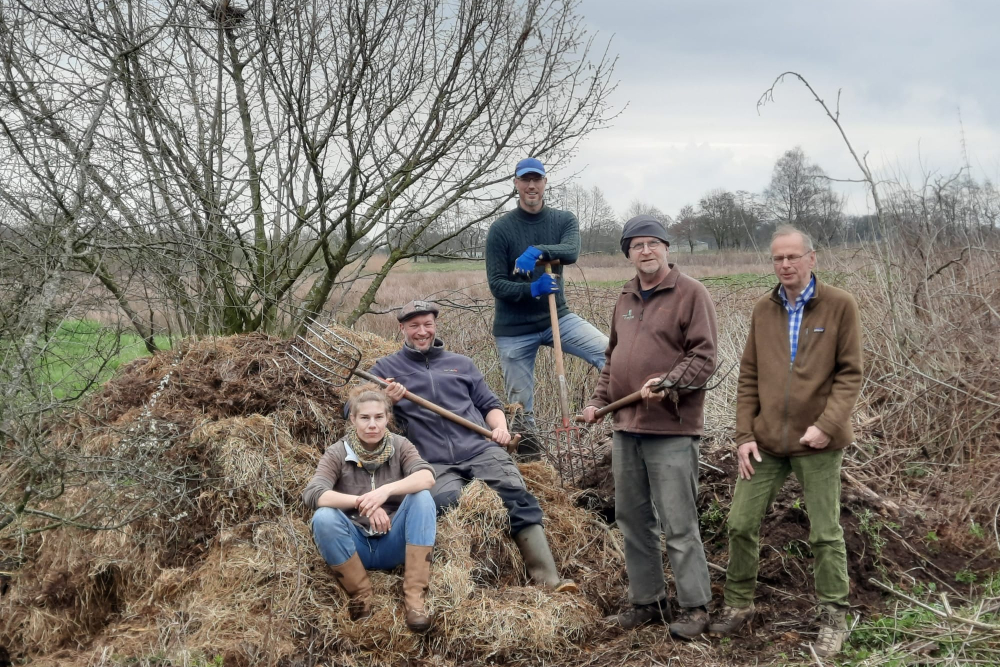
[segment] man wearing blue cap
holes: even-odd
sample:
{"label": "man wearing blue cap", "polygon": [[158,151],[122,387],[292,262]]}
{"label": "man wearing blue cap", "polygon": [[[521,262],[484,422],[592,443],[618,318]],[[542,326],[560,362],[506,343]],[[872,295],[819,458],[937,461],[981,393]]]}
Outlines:
{"label": "man wearing blue cap", "polygon": [[[564,351],[582,359],[599,370],[603,369],[608,338],[591,324],[569,310],[559,284],[563,266],[577,262],[581,246],[578,221],[574,213],[544,206],[546,172],[542,162],[536,158],[525,158],[516,165],[513,182],[518,194],[518,206],[495,221],[491,227],[486,242],[486,262],[489,287],[495,298],[495,314],[493,328],[505,381],[508,402],[522,404],[524,417],[515,420],[515,430],[525,435],[518,452],[524,460],[540,458],[541,450],[535,431],[533,412],[534,367],[538,346],[554,344],[547,295],[555,293],[561,340]],[[538,261],[559,261],[548,275]]]}

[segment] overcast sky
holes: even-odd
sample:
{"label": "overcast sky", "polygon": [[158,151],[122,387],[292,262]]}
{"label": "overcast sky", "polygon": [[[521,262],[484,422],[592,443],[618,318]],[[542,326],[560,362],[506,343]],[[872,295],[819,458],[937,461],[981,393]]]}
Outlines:
{"label": "overcast sky", "polygon": [[[892,175],[920,183],[924,172],[947,174],[963,165],[962,130],[975,177],[1000,181],[1000,0],[838,0],[834,2],[770,0],[751,2],[732,0],[582,0],[580,10],[600,45],[611,39],[611,51],[620,54],[615,74],[620,84],[612,99],[617,108],[626,107],[611,128],[587,136],[570,168],[583,171],[576,181],[585,186],[599,186],[617,211],[622,212],[634,198],[643,200],[674,216],[683,204],[693,204],[711,188],[762,190],[768,184],[774,162],[784,151],[798,145],[832,177],[858,178],[859,173],[835,128],[801,83],[788,80],[775,90],[774,101],[757,112],[757,101],[778,74],[790,69],[803,75],[832,107],[841,88],[841,122],[858,152],[869,152],[869,164],[884,177]],[[850,212],[865,212],[866,198],[854,194],[849,204]]]}

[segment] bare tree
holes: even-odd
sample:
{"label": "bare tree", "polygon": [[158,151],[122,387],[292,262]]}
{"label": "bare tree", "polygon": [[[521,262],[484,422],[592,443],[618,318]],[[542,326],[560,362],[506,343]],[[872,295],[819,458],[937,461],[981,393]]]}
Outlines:
{"label": "bare tree", "polygon": [[575,184],[553,188],[551,199],[555,205],[573,212],[579,221],[580,227],[582,251],[586,253],[615,253],[620,251],[619,245],[621,229],[621,223],[601,189],[596,186],[588,189]]}
{"label": "bare tree", "polygon": [[669,227],[673,222],[670,216],[663,212],[658,207],[638,199],[633,199],[622,215],[622,219],[626,221],[631,218],[640,215],[648,215],[661,222],[664,226]]}
{"label": "bare tree", "polygon": [[685,205],[679,211],[674,223],[670,229],[671,233],[676,240],[687,245],[692,255],[698,243],[698,235],[701,225],[701,221],[692,205]]}
{"label": "bare tree", "polygon": [[773,220],[777,224],[788,224],[807,230],[823,245],[828,245],[837,238],[842,224],[843,199],[831,191],[829,180],[822,168],[809,162],[801,147],[796,147],[785,152],[775,163],[770,184],[765,191],[765,198]]}
{"label": "bare tree", "polygon": [[[0,8],[0,65],[4,66],[1,158],[15,177],[0,183],[0,195],[22,220],[67,218],[67,270],[96,278],[151,346],[153,328],[166,314],[181,333],[292,330],[327,308],[334,289],[366,276],[372,280],[358,303],[348,305],[341,317],[351,324],[371,307],[386,275],[400,260],[437,251],[465,230],[491,217],[509,198],[510,166],[523,155],[537,155],[557,167],[585,134],[606,124],[613,60],[593,51],[573,2],[524,0],[472,3],[346,0],[255,2],[99,3],[95,0],[57,0],[47,3],[11,2]],[[367,261],[375,251],[387,253],[381,268],[368,273]],[[437,224],[462,201],[465,220]]]}

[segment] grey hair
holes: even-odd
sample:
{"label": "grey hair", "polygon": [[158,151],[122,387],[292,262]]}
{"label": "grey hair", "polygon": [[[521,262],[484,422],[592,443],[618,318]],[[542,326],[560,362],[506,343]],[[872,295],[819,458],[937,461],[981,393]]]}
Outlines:
{"label": "grey hair", "polygon": [[790,225],[782,225],[777,228],[772,235],[771,240],[772,244],[776,238],[787,235],[798,234],[801,238],[806,252],[810,252],[814,250],[814,244],[810,235],[803,231]]}

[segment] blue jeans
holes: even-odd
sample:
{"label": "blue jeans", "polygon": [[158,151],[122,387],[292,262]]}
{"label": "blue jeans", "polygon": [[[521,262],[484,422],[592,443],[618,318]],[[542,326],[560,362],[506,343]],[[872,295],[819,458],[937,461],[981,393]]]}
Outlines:
{"label": "blue jeans", "polygon": [[390,531],[382,536],[370,537],[341,510],[327,507],[317,508],[312,520],[312,528],[315,542],[325,561],[332,566],[342,565],[357,552],[366,569],[390,570],[404,563],[406,545],[423,546],[433,546],[436,534],[436,506],[429,491],[425,490],[414,494],[407,495],[391,519]]}
{"label": "blue jeans", "polygon": [[[542,345],[553,347],[552,330],[550,326],[544,331],[516,336],[498,336],[496,340],[509,403],[519,403],[523,406],[526,420],[533,426],[533,394],[535,361],[538,348]],[[609,340],[601,331],[576,314],[571,313],[559,319],[559,327],[562,348],[565,353],[579,357],[600,371],[605,365],[605,353]]]}

